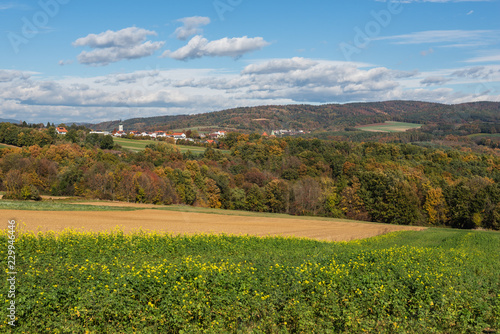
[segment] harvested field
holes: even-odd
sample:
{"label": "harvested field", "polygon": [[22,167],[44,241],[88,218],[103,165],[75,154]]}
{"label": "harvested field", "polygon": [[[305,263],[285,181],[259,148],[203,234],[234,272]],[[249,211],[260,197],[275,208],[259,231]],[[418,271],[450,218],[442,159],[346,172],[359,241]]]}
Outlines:
{"label": "harvested field", "polygon": [[377,123],[366,125],[356,126],[356,128],[363,131],[376,132],[404,132],[410,129],[416,129],[422,126],[419,124],[401,122],[387,121],[383,123]]}
{"label": "harvested field", "polygon": [[[244,216],[172,211],[152,209],[140,209],[140,205],[132,204],[139,210],[131,211],[81,211],[77,212],[63,211],[0,210],[0,216],[6,219],[15,219],[23,226],[22,230],[35,232],[62,231],[68,228],[84,231],[91,231],[96,232],[109,231],[119,228],[125,233],[130,233],[141,229],[145,231],[150,230],[174,234],[195,234],[204,233],[267,236],[287,236],[302,237],[327,241],[344,241],[365,238],[400,230],[420,230],[424,228],[416,227],[402,226],[333,220],[295,219]],[[124,202],[119,204],[124,206]]]}

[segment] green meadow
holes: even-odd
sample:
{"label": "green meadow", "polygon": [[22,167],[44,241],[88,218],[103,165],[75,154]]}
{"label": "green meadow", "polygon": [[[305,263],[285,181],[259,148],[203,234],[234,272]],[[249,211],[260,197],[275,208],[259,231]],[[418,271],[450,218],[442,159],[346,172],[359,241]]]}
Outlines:
{"label": "green meadow", "polygon": [[490,138],[500,138],[500,133],[488,134],[490,133],[476,133],[478,134],[474,134],[468,135],[468,137],[473,138],[479,137]]}
{"label": "green meadow", "polygon": [[[369,239],[334,243],[295,238],[216,235],[173,236],[144,233],[125,235],[119,231],[111,233],[83,233],[70,231],[60,234],[19,234],[15,242],[16,258],[16,332],[39,333],[363,333],[496,333],[500,327],[500,235],[494,232],[433,229],[417,232],[398,232]],[[0,333],[14,331],[7,322],[8,282],[3,279]],[[7,234],[4,230],[0,235],[2,267],[7,265]]]}
{"label": "green meadow", "polygon": [[[150,140],[137,140],[125,138],[113,138],[114,142],[120,145],[124,148],[133,151],[143,151],[148,144],[156,144],[160,141]],[[182,153],[189,151],[195,154],[201,154],[205,152],[206,148],[204,147],[193,146],[181,145],[176,145]],[[222,152],[230,152],[224,150]]]}
{"label": "green meadow", "polygon": [[421,127],[423,125],[419,124],[401,122],[387,121],[382,124],[377,124],[361,126],[355,127],[358,129],[363,131],[382,132],[402,132],[406,131],[410,129],[416,129]]}

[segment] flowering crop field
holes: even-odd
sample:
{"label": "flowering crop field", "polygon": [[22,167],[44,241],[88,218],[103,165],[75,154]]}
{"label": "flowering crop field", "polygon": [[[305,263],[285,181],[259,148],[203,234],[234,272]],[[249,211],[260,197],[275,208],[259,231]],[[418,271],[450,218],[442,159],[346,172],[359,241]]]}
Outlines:
{"label": "flowering crop field", "polygon": [[[106,233],[85,233],[69,231],[64,233],[20,234],[16,240],[17,273],[16,294],[17,316],[15,332],[38,333],[343,333],[469,333],[494,332],[500,330],[500,233],[430,229],[423,231],[398,232],[363,240],[331,243],[295,238],[212,235],[176,236],[142,233],[126,235],[120,232]],[[2,279],[2,299],[0,332],[14,331],[7,321],[7,281]],[[0,248],[2,268],[6,268],[7,250],[7,246]],[[7,232],[1,232],[1,245],[7,245]]]}

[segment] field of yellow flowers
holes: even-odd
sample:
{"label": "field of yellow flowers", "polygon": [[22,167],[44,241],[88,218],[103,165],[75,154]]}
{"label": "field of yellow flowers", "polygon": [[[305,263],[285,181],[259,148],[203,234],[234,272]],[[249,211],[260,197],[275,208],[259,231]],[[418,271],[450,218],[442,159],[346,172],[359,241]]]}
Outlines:
{"label": "field of yellow flowers", "polygon": [[[16,313],[15,332],[38,333],[325,333],[464,333],[499,332],[500,326],[500,233],[430,229],[422,232],[399,232],[360,241],[332,243],[301,239],[272,237],[266,238],[220,235],[171,236],[152,233],[123,234],[119,232],[94,234],[69,231],[61,234],[19,234],[15,244],[17,260]],[[0,312],[0,333],[14,331],[7,318],[8,282],[3,279],[1,297],[4,302]],[[7,264],[7,233],[1,232],[0,253],[3,271]]]}

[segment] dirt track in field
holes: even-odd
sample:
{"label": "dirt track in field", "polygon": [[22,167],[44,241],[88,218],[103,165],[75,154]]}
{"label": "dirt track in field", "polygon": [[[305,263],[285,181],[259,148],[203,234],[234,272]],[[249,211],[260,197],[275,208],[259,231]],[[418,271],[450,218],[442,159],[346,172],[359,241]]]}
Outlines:
{"label": "dirt track in field", "polygon": [[[294,236],[329,241],[344,241],[365,238],[400,230],[418,230],[423,228],[415,227],[378,224],[344,222],[346,221],[252,217],[156,210],[147,209],[132,211],[34,211],[12,210],[0,210],[0,216],[5,222],[1,224],[7,228],[7,219],[16,219],[22,230],[37,232],[53,231],[57,232],[69,228],[84,231],[109,231],[118,227],[125,233],[131,233],[140,229],[144,231],[151,230],[174,234],[187,234],[204,233],[267,236]],[[115,205],[126,206],[123,202]],[[103,205],[103,203],[91,203],[94,204]]]}

